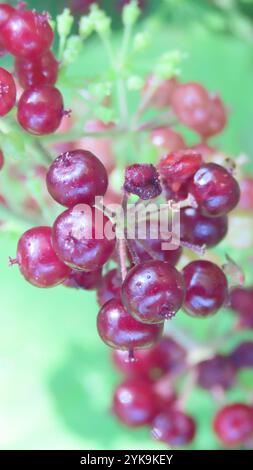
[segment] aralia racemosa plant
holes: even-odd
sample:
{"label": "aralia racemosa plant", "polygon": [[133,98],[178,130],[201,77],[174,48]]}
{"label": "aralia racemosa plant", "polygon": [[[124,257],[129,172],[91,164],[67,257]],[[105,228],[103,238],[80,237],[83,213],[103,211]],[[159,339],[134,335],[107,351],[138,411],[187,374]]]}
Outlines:
{"label": "aralia racemosa plant", "polygon": [[[149,47],[152,41],[152,30],[138,31],[137,22],[140,12],[137,1],[133,0],[122,9],[123,32],[119,49],[114,44],[110,19],[98,5],[93,2],[88,13],[80,18],[77,34],[71,34],[74,20],[67,8],[54,20],[46,13],[31,11],[21,2],[16,8],[0,3],[0,44],[2,57],[13,58],[12,65],[0,67],[0,106],[1,230],[12,231],[19,235],[16,256],[10,257],[10,265],[17,265],[25,280],[37,287],[46,288],[61,285],[63,290],[67,288],[96,291],[99,308],[97,326],[99,336],[113,350],[112,361],[125,378],[115,390],[112,402],[113,413],[124,424],[131,427],[148,426],[154,438],[172,447],[185,446],[193,441],[198,429],[196,416],[187,410],[189,398],[198,387],[215,399],[217,409],[211,426],[221,446],[251,446],[253,435],[253,399],[245,392],[242,398],[231,401],[228,395],[233,388],[241,388],[241,373],[253,367],[253,342],[246,341],[229,350],[229,339],[244,329],[253,329],[252,288],[245,287],[243,271],[228,254],[225,261],[222,252],[209,249],[232,239],[243,209],[243,223],[250,227],[253,180],[243,177],[241,168],[214,146],[212,138],[222,132],[228,121],[228,110],[219,94],[194,81],[184,82],[180,77],[181,63],[186,56],[178,50],[166,50],[150,64],[147,59]],[[198,324],[208,322],[207,318],[222,316],[225,307],[233,310],[227,331],[213,333],[207,328],[205,340],[201,341],[195,335]],[[96,36],[103,54],[103,63],[96,74],[89,70],[89,63],[85,64],[85,72],[80,72],[76,65]],[[153,235],[153,214],[171,214],[170,227],[171,243],[161,231]],[[144,212],[145,237],[140,236],[135,219],[127,217],[129,207],[148,208],[151,203],[154,210]],[[119,234],[116,207],[123,213],[123,231]],[[186,127],[195,137],[195,143],[188,144],[184,133]],[[188,315],[190,321],[188,331],[181,324]],[[173,224],[173,209],[180,226]],[[103,235],[97,237],[98,222]],[[58,52],[53,45],[54,39],[58,45]],[[129,236],[128,223],[134,236]],[[97,198],[104,198],[99,206]]]}

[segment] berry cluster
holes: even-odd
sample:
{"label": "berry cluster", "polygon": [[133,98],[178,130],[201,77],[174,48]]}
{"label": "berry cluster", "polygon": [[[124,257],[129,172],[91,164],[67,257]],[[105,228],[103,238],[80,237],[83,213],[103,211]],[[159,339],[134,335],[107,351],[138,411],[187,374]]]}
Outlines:
{"label": "berry cluster", "polygon": [[[217,390],[223,393],[234,385],[241,369],[252,367],[252,342],[242,343],[228,355],[221,354],[216,343],[206,347],[192,342],[189,347],[178,339],[178,331],[174,324],[174,315],[188,315],[197,319],[211,317],[228,304],[238,314],[240,327],[252,328],[253,322],[250,309],[253,290],[242,287],[230,289],[225,270],[217,264],[215,257],[205,251],[218,245],[226,236],[229,223],[228,215],[239,203],[240,189],[229,160],[217,161],[217,149],[209,145],[209,139],[222,131],[227,121],[227,111],[220,97],[207,91],[200,83],[181,83],[176,75],[162,80],[154,74],[147,77],[140,94],[140,104],[132,120],[132,128],[123,128],[121,121],[105,122],[93,117],[82,123],[82,134],[78,138],[60,139],[73,126],[74,116],[65,123],[62,94],[54,86],[57,79],[59,64],[50,49],[54,36],[46,15],[27,10],[22,4],[16,8],[0,4],[0,50],[10,52],[15,58],[15,74],[19,84],[24,90],[19,98],[17,120],[26,131],[38,135],[52,133],[62,124],[54,144],[41,145],[49,161],[48,167],[36,165],[33,170],[46,184],[46,204],[61,210],[53,223],[37,225],[23,233],[18,242],[16,259],[11,264],[17,263],[24,278],[35,287],[48,288],[61,284],[68,288],[95,290],[100,308],[97,318],[98,335],[113,351],[113,361],[126,378],[115,390],[112,409],[119,420],[129,426],[149,425],[155,438],[171,446],[187,445],[193,440],[197,427],[195,419],[184,410],[189,383],[206,390],[214,396]],[[213,429],[223,445],[246,444],[253,434],[253,413],[251,405],[234,403],[222,407],[215,416]],[[113,143],[125,133],[147,136],[149,146],[158,156],[152,164],[128,161],[124,166],[124,180],[120,191],[113,183],[118,164]],[[151,201],[156,215],[162,207],[168,214],[174,207],[180,217],[180,234],[170,221],[173,243],[159,230],[154,236],[152,211],[145,213],[145,236],[140,236],[137,224],[127,218],[130,205],[147,207]],[[0,115],[6,115],[15,105],[16,87],[13,77],[8,71],[0,68]],[[183,135],[175,129],[176,123],[193,131],[197,139],[196,145],[188,145]],[[17,166],[9,166],[12,176],[23,183],[27,179]],[[115,218],[116,204],[123,214],[123,237],[119,235],[119,220]],[[150,108],[158,114],[154,120],[139,122]],[[26,207],[38,214],[37,200],[29,198]],[[133,223],[134,238],[129,236],[128,223]],[[171,335],[161,337],[167,325]],[[112,97],[102,100],[105,109]],[[0,169],[5,161],[0,150]],[[166,123],[161,119],[168,108]],[[51,152],[59,154],[52,162]],[[104,198],[103,204],[98,206],[98,198]],[[249,204],[245,196],[242,204]],[[170,249],[163,247],[170,242]],[[181,387],[185,375],[185,387]]]}
{"label": "berry cluster", "polygon": [[[22,2],[17,8],[5,4],[0,4],[0,42],[1,54],[10,53],[15,57],[15,75],[19,85],[23,90],[17,104],[17,119],[22,128],[32,134],[39,135],[53,133],[60,125],[64,112],[62,95],[58,89],[54,87],[58,73],[58,63],[50,49],[54,38],[54,34],[48,20],[48,15],[28,10]],[[4,116],[11,111],[16,102],[16,85],[13,76],[6,69],[0,68],[0,116]]]}

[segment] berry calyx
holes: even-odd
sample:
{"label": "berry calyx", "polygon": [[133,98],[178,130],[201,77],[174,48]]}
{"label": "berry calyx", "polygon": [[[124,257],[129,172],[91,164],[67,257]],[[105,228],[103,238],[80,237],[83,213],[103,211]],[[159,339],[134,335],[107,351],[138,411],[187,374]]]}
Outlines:
{"label": "berry calyx", "polygon": [[173,317],[182,305],[184,297],[184,284],[182,276],[173,266],[168,263],[156,260],[152,260],[133,267],[128,273],[122,285],[122,299],[126,309],[138,320],[150,323],[158,323],[162,322],[166,319]]}
{"label": "berry calyx", "polygon": [[58,203],[68,207],[72,207],[77,204],[85,203],[90,205],[94,204],[96,196],[103,196],[107,190],[108,182],[107,173],[103,165],[97,157],[88,151],[82,150],[74,150],[62,154],[56,158],[49,168],[46,179],[48,191],[51,195]]}
{"label": "berry calyx", "polygon": [[51,51],[47,51],[43,54],[33,60],[21,57],[17,57],[15,60],[15,71],[20,85],[24,88],[36,87],[41,86],[47,85],[52,86],[56,83],[57,79],[59,64]]}
{"label": "berry calyx", "polygon": [[56,88],[48,86],[41,86],[27,89],[21,96],[18,105],[18,111],[17,116],[19,123],[24,129],[32,134],[41,135],[52,133],[59,127],[64,112],[63,107],[63,99],[60,91]]}
{"label": "berry calyx", "polygon": [[1,35],[5,48],[13,55],[19,57],[23,57],[31,59],[35,59],[49,49],[53,40],[53,32],[48,22],[46,14],[40,14],[34,11],[22,10],[21,9],[14,12],[5,23],[1,31]]}
{"label": "berry calyx", "polygon": [[125,176],[124,189],[126,192],[138,195],[141,199],[146,200],[154,198],[160,195],[162,191],[162,189],[160,185],[158,172],[154,166],[150,164],[133,164],[135,165],[128,166],[125,171]]}
{"label": "berry calyx", "polygon": [[41,288],[52,287],[63,282],[67,278],[70,273],[70,269],[58,258],[52,246],[51,238],[52,236],[52,231],[50,227],[44,226],[43,226],[30,229],[23,234],[19,240],[17,248],[17,260],[21,273],[29,283]]}
{"label": "berry calyx", "polygon": [[212,262],[203,260],[198,260],[190,263],[183,269],[183,274],[185,283],[186,293],[183,307],[186,313],[194,317],[199,317],[204,318],[215,314],[222,306],[227,298],[228,290],[228,286],[226,276],[220,268]]}
{"label": "berry calyx", "polygon": [[87,271],[91,271],[100,268],[110,257],[115,247],[115,239],[113,227],[108,217],[98,210],[85,205],[77,205],[76,207],[67,210],[58,216],[53,226],[52,238],[53,246],[60,259],[69,266],[75,269],[79,269]]}
{"label": "berry calyx", "polygon": [[0,116],[4,116],[9,113],[12,108],[14,107],[16,99],[16,86],[13,77],[8,71],[1,67],[0,68]]}
{"label": "berry calyx", "polygon": [[189,444],[193,439],[195,435],[196,428],[196,424],[193,418],[185,413],[179,410],[171,409],[160,414],[155,418],[153,423],[152,430],[152,436],[157,440],[165,443],[171,446],[181,446]]}
{"label": "berry calyx", "polygon": [[230,446],[230,445],[234,446],[242,443],[246,440],[252,435],[253,431],[253,411],[251,407],[245,404],[241,403],[236,403],[225,406],[218,411],[214,419],[213,427],[216,434],[220,441],[224,444]]}
{"label": "berry calyx", "polygon": [[234,177],[223,167],[214,163],[207,163],[209,164],[202,165],[200,169],[196,172],[189,187],[189,191],[195,198],[203,214],[207,216],[211,216],[215,217],[224,215],[231,211],[238,204],[240,196],[240,189],[238,184]]}

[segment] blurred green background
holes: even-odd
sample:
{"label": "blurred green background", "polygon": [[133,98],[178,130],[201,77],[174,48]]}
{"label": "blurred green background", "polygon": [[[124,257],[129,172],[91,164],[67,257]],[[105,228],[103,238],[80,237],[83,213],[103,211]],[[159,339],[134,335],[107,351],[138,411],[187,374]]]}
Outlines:
{"label": "blurred green background", "polygon": [[[42,290],[34,288],[24,281],[16,268],[8,269],[8,256],[15,256],[17,236],[0,232],[0,286],[1,290],[0,355],[0,445],[2,449],[156,449],[165,447],[151,441],[147,430],[134,431],[120,426],[110,414],[110,400],[113,389],[119,378],[110,363],[108,350],[97,337],[95,294],[57,287],[51,290]],[[151,0],[146,2],[147,7],[141,28],[145,30],[145,21],[154,22],[157,32],[145,59],[150,70],[153,58],[160,50],[177,48],[189,54],[183,65],[182,76],[184,80],[199,80],[211,90],[218,90],[231,111],[229,126],[222,136],[213,141],[229,154],[246,153],[249,158],[247,172],[252,167],[253,141],[252,123],[253,119],[253,3],[249,1],[217,1]],[[197,419],[200,427],[197,438],[192,448],[201,449],[217,448],[218,444],[210,432],[210,422],[215,406],[206,392],[196,392],[189,403],[189,409]],[[94,67],[94,56],[99,63],[100,46],[92,40],[78,64],[81,73]],[[40,10],[48,9],[53,15],[68,2],[44,0],[26,2]],[[100,1],[113,14],[116,40],[119,34],[120,22],[114,0]],[[239,262],[243,254],[231,247],[229,253]],[[194,324],[197,334],[202,335],[203,324],[190,319]],[[220,314],[219,323],[225,325],[229,315],[225,312]],[[189,319],[180,314],[181,318],[173,320],[189,324]],[[207,320],[209,325],[218,319]]]}

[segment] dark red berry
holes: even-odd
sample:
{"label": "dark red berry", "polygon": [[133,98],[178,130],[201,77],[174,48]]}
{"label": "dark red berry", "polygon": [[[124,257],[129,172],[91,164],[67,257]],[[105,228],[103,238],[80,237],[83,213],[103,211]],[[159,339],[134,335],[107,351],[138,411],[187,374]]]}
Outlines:
{"label": "dark red berry", "polygon": [[151,423],[157,412],[155,396],[149,384],[144,381],[127,379],[117,387],[114,393],[112,408],[113,412],[120,421],[124,424],[131,427],[137,427],[147,425]]}
{"label": "dark red berry", "polygon": [[232,351],[231,355],[231,359],[233,363],[237,369],[252,368],[253,368],[253,341],[245,341],[240,344]]}
{"label": "dark red berry", "polygon": [[194,196],[202,211],[207,216],[213,216],[215,217],[224,215],[231,211],[239,202],[240,194],[239,185],[233,176],[223,167],[214,163],[209,163],[202,166],[195,174],[189,188],[189,192]]}
{"label": "dark red berry", "polygon": [[184,368],[186,359],[186,352],[183,347],[176,342],[173,338],[167,337],[162,337],[152,348],[136,351],[134,355],[136,361],[129,361],[129,356],[127,351],[117,350],[113,352],[113,361],[119,371],[129,376],[137,376],[146,378],[150,380],[156,380],[166,374],[174,373]]}
{"label": "dark red berry", "polygon": [[63,99],[60,91],[56,88],[48,86],[42,86],[27,89],[22,95],[18,103],[18,112],[17,117],[20,124],[25,130],[33,134],[38,135],[53,133],[60,125],[64,110],[63,109]]}
{"label": "dark red berry", "polygon": [[99,312],[97,319],[97,324],[98,332],[101,338],[107,345],[116,349],[120,349],[132,351],[133,349],[148,348],[158,341],[163,331],[163,323],[153,325],[140,322],[134,319],[128,312],[123,305],[120,299],[112,299],[105,303]]}
{"label": "dark red berry", "polygon": [[251,312],[252,311],[253,299],[253,287],[236,287],[231,290],[230,295],[230,307],[236,312],[240,314],[247,314]]}
{"label": "dark red berry", "polygon": [[162,191],[162,189],[160,185],[158,172],[154,166],[150,164],[134,164],[127,167],[125,171],[125,177],[124,188],[126,192],[138,195],[141,199],[145,200],[154,198],[160,195]]}
{"label": "dark red berry", "polygon": [[102,277],[101,283],[98,289],[97,290],[97,298],[98,304],[102,307],[107,301],[119,296],[122,283],[121,273],[117,269],[113,269],[109,271]]}
{"label": "dark red berry", "polygon": [[183,309],[191,316],[204,318],[214,314],[221,308],[227,298],[228,288],[226,276],[220,268],[212,262],[203,260],[198,260],[190,263],[183,269],[183,273],[185,282],[186,294]]}
{"label": "dark red berry", "polygon": [[189,444],[193,439],[195,435],[196,428],[196,424],[193,418],[181,411],[172,409],[159,414],[154,420],[152,430],[152,436],[157,440],[165,443],[170,446],[176,447],[177,446],[181,446]]}
{"label": "dark red berry", "polygon": [[76,207],[67,210],[58,216],[53,226],[53,233],[52,237],[54,249],[62,261],[73,268],[88,271],[94,270],[100,268],[110,257],[115,247],[115,238],[112,225],[108,218],[100,211],[85,205],[77,205]]}
{"label": "dark red berry", "polygon": [[197,381],[199,386],[205,389],[209,390],[216,387],[219,387],[225,390],[230,388],[234,384],[235,378],[236,370],[230,357],[222,355],[217,355],[212,358],[205,360],[197,364]]}
{"label": "dark red berry", "polygon": [[183,184],[193,176],[200,167],[202,162],[201,154],[189,149],[181,150],[171,153],[163,157],[162,158],[159,163],[159,172],[164,182],[171,187],[173,191],[178,191]]}
{"label": "dark red berry", "polygon": [[69,6],[73,12],[78,14],[87,12],[88,11],[90,6],[94,3],[98,3],[98,0],[68,0]]}
{"label": "dark red berry", "polygon": [[129,271],[122,285],[122,299],[126,309],[137,319],[144,322],[155,323],[163,322],[166,318],[172,318],[182,305],[184,297],[184,283],[181,274],[169,263],[153,260],[135,266]]}
{"label": "dark red berry", "polygon": [[228,227],[228,218],[226,215],[218,217],[213,218],[207,217],[202,214],[200,210],[192,207],[188,207],[181,210],[180,215],[180,234],[181,240],[193,245],[197,245],[201,246],[204,245],[209,248],[214,246],[221,242],[227,233]]}
{"label": "dark red berry", "polygon": [[79,289],[90,290],[97,289],[100,285],[102,278],[102,272],[101,268],[93,271],[85,271],[71,270],[69,277],[65,280],[64,285],[68,287],[71,287]]}
{"label": "dark red berry", "polygon": [[4,156],[2,151],[0,149],[0,171],[3,167],[4,163]]}
{"label": "dark red berry", "polygon": [[50,48],[53,40],[53,32],[48,22],[47,15],[38,13],[33,11],[23,10],[20,9],[11,15],[2,29],[2,36],[6,49],[15,56],[20,57],[25,57],[31,59],[37,59],[42,54]]}
{"label": "dark red berry", "polygon": [[52,86],[56,83],[57,79],[59,65],[52,52],[47,50],[45,53],[32,60],[21,57],[17,57],[15,60],[15,71],[20,85],[24,88],[35,87],[47,85]]}
{"label": "dark red berry", "polygon": [[153,130],[151,134],[152,142],[154,145],[160,149],[162,154],[166,154],[180,150],[186,147],[186,144],[182,135],[175,131],[171,128],[167,127],[162,127]]}
{"label": "dark red berry", "polygon": [[135,251],[139,258],[141,262],[151,261],[149,260],[156,259],[161,261],[165,261],[173,265],[176,265],[180,257],[182,252],[182,248],[180,247],[170,250],[162,248],[162,244],[167,241],[160,238],[150,238],[150,233],[147,233],[147,238],[144,240],[139,239],[132,240],[132,247]]}
{"label": "dark red berry", "polygon": [[14,107],[16,99],[16,86],[13,78],[11,74],[6,70],[1,67],[0,68],[0,116],[4,116]]}
{"label": "dark red berry", "polygon": [[241,403],[236,403],[225,406],[219,410],[215,417],[213,425],[216,434],[223,444],[230,446],[230,445],[234,446],[240,444],[241,444],[251,436],[253,432],[253,409],[249,406],[245,404]]}
{"label": "dark red berry", "polygon": [[105,168],[98,158],[90,152],[83,150],[75,150],[61,154],[56,158],[49,168],[47,175],[47,188],[52,197],[59,203],[68,207],[72,207],[77,204],[85,203],[90,205],[94,204],[96,196],[103,196],[107,190],[108,182],[107,174]]}
{"label": "dark red berry", "polygon": [[38,287],[52,287],[63,282],[68,277],[70,270],[57,256],[52,246],[51,239],[52,231],[50,227],[42,226],[33,228],[25,232],[19,240],[17,248],[17,259],[21,273],[28,282]]}
{"label": "dark red berry", "polygon": [[2,36],[2,30],[4,25],[12,14],[16,11],[15,10],[12,6],[7,4],[1,3],[0,6],[0,57],[6,54],[6,48],[5,48]]}

